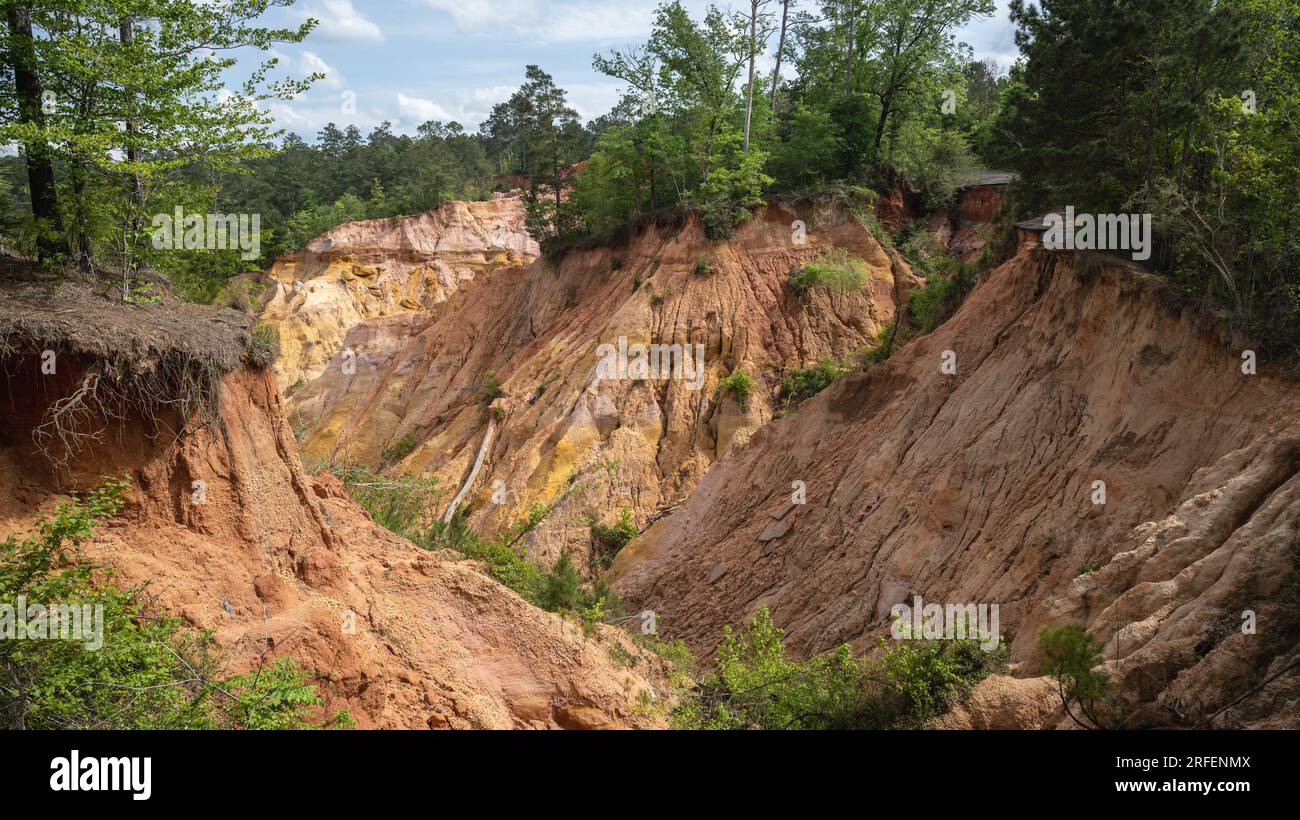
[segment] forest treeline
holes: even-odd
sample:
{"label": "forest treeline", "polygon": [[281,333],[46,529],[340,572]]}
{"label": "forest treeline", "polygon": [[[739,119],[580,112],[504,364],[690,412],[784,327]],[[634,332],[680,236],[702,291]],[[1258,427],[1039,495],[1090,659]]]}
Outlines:
{"label": "forest treeline", "polygon": [[[726,236],[769,197],[908,187],[927,208],[943,206],[968,169],[994,167],[1018,173],[1002,223],[1070,204],[1083,213],[1152,213],[1158,233],[1151,268],[1281,352],[1300,353],[1300,0],[1014,0],[1010,8],[1021,58],[1008,70],[976,60],[956,32],[996,9],[992,0],[743,0],[694,16],[678,1],[659,5],[647,41],[593,56],[593,71],[621,82],[622,97],[612,111],[585,123],[543,67],[525,66],[521,84],[474,132],[457,123],[428,122],[406,135],[386,123],[367,133],[329,124],[311,142],[275,131],[265,103],[301,95],[315,78],[276,82],[273,59],[257,67],[243,87],[231,91],[222,81],[237,52],[306,39],[313,23],[289,31],[257,27],[262,12],[289,0],[236,0],[218,5],[172,0],[64,0],[58,3],[5,3],[6,55],[0,70],[0,138],[20,149],[0,162],[0,239],[6,247],[71,267],[161,271],[194,298],[211,298],[230,275],[260,265],[343,221],[420,213],[448,199],[482,199],[495,190],[521,188],[528,202],[529,229],[549,251],[608,237],[663,209],[691,209],[714,237]],[[234,251],[157,249],[151,245],[148,218],[181,205],[189,212],[261,214],[261,258],[249,262]]]}

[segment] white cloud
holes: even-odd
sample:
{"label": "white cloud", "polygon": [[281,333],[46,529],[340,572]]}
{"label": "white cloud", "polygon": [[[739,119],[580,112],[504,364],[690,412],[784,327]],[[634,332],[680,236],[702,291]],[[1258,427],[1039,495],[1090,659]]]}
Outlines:
{"label": "white cloud", "polygon": [[301,53],[298,63],[303,74],[308,75],[319,72],[325,75],[324,79],[318,82],[319,87],[330,89],[338,89],[342,87],[343,83],[341,74],[313,51],[305,50]]}
{"label": "white cloud", "polygon": [[290,103],[278,101],[268,103],[265,108],[272,116],[276,127],[297,133],[309,142],[314,140],[318,131],[330,122],[343,129],[354,124],[365,134],[389,117],[360,106],[349,114],[340,104],[333,102],[328,96],[322,100],[310,103],[301,100]]}
{"label": "white cloud", "polygon": [[608,80],[563,85],[567,92],[569,104],[575,109],[583,120],[590,120],[605,114],[617,104],[625,85],[619,81]]}
{"label": "white cloud", "polygon": [[478,29],[516,24],[522,18],[534,19],[538,13],[538,4],[532,0],[423,0],[426,4],[437,10],[447,12],[460,29]]}
{"label": "white cloud", "polygon": [[544,21],[537,21],[539,25],[528,29],[539,43],[558,43],[636,41],[646,38],[650,34],[652,17],[650,7],[633,7],[616,4],[589,5],[585,4],[576,4],[566,10],[555,10],[562,13],[548,14]]}
{"label": "white cloud", "polygon": [[301,126],[309,125],[308,118],[299,113],[292,104],[281,102],[274,102],[269,104],[267,109],[272,115],[277,127],[294,130]]}
{"label": "white cloud", "polygon": [[516,90],[518,86],[508,85],[497,85],[495,86],[458,90],[457,94],[458,106],[456,120],[469,129],[489,118],[493,106],[508,99]]}
{"label": "white cloud", "polygon": [[400,123],[405,128],[412,128],[430,120],[450,121],[456,119],[441,106],[430,100],[415,97],[411,97],[399,92],[397,96],[397,101]]}
{"label": "white cloud", "polygon": [[353,7],[351,0],[316,0],[297,15],[301,18],[310,17],[317,19],[319,23],[312,36],[320,39],[349,42],[375,43],[384,41],[384,35],[379,26],[364,16]]}
{"label": "white cloud", "polygon": [[1009,18],[1009,0],[999,0],[996,11],[990,16],[977,18],[969,22],[955,33],[957,39],[970,45],[977,60],[992,59],[1003,69],[1009,68],[1020,55],[1014,41],[1014,27]]}
{"label": "white cloud", "polygon": [[498,37],[504,34],[537,44],[594,43],[625,40],[632,41],[648,37],[654,3],[649,0],[623,0],[613,3],[603,0],[555,0],[545,3],[534,0],[422,0],[425,4],[448,15],[460,31]]}
{"label": "white cloud", "polygon": [[343,86],[343,76],[339,71],[314,52],[309,50],[304,50],[295,57],[277,49],[273,48],[268,51],[269,55],[277,59],[280,65],[299,77],[304,78],[318,72],[324,74],[325,78],[312,85],[316,89],[340,90]]}

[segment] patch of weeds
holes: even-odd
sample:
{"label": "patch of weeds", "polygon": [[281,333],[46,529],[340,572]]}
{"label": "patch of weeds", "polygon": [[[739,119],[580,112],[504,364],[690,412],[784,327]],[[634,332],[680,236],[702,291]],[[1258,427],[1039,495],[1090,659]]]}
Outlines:
{"label": "patch of weeds", "polygon": [[803,401],[819,393],[831,385],[836,380],[847,374],[852,369],[830,357],[824,357],[816,363],[806,368],[793,371],[782,380],[779,389],[779,395],[784,404],[783,410],[789,411]]}
{"label": "patch of weeds", "polygon": [[672,296],[673,292],[671,287],[664,289],[664,291],[652,294],[650,302],[652,307],[657,307],[663,304],[666,300],[668,298]]}
{"label": "patch of weeds", "polygon": [[717,650],[714,672],[684,695],[670,717],[673,727],[684,729],[892,729],[923,727],[968,694],[980,680],[1003,666],[1006,652],[985,652],[976,639],[890,642],[882,637],[879,643],[880,653],[873,659],[857,659],[848,644],[801,662],[787,659],[782,634],[765,607],[738,634],[728,626]]}
{"label": "patch of weeds", "polygon": [[638,656],[627,650],[621,641],[613,641],[608,649],[608,654],[615,665],[621,668],[634,668],[638,663],[640,659]]}
{"label": "patch of weeds", "polygon": [[251,342],[249,352],[249,360],[256,367],[264,369],[272,365],[280,355],[280,336],[277,328],[267,323],[259,323],[251,329]]}
{"label": "patch of weeds", "polygon": [[639,529],[633,518],[630,508],[622,507],[618,520],[611,524],[605,524],[595,519],[594,514],[588,521],[590,528],[592,545],[591,562],[594,569],[604,569],[609,567],[619,552],[634,538],[639,534]]}
{"label": "patch of weeds", "polygon": [[490,371],[484,377],[481,386],[485,402],[489,404],[506,395],[502,385],[502,382],[494,372]]}
{"label": "patch of weeds", "polygon": [[384,462],[390,464],[397,463],[412,453],[418,442],[415,432],[406,434],[395,440],[380,453]]}
{"label": "patch of weeds", "polygon": [[748,410],[750,401],[755,385],[755,380],[739,368],[731,374],[720,381],[717,388],[718,393],[732,397],[742,410]]}
{"label": "patch of weeds", "polygon": [[791,272],[789,281],[791,287],[797,294],[802,295],[814,289],[822,289],[835,293],[844,293],[862,288],[869,280],[869,271],[865,261],[852,257],[845,249],[835,248],[824,253],[816,259]]}

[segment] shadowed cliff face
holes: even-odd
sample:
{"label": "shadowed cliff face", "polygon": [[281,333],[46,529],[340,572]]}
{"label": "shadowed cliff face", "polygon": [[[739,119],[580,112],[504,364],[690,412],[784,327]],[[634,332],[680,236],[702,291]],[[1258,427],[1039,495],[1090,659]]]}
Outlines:
{"label": "shadowed cliff face", "polygon": [[[1108,669],[1141,721],[1200,721],[1296,659],[1300,615],[1283,582],[1300,556],[1300,397],[1293,382],[1267,372],[1244,375],[1241,344],[1173,305],[1173,298],[1143,273],[1026,247],[979,286],[952,319],[872,370],[845,378],[714,465],[681,509],[657,523],[621,552],[611,572],[626,604],[657,611],[661,630],[709,653],[727,624],[739,624],[767,605],[795,653],[809,655],[847,641],[866,651],[877,635],[889,633],[891,608],[899,603],[999,604],[1001,631],[1023,676],[1037,670],[1036,629],[1043,624],[1082,623],[1107,645]],[[988,725],[994,712],[1013,725],[1052,723],[1059,717],[1046,686],[1013,686],[997,677],[956,725]],[[1218,718],[1215,725],[1298,725],[1295,670]],[[806,503],[791,505],[793,483],[806,485]],[[1255,635],[1241,632],[1247,610],[1257,616]]]}
{"label": "shadowed cliff face", "polygon": [[[490,416],[500,418],[466,503],[475,529],[490,535],[517,523],[535,505],[556,505],[550,516],[521,543],[536,559],[550,562],[567,546],[582,565],[591,546],[590,517],[609,521],[627,507],[639,524],[686,495],[714,461],[769,421],[777,409],[775,390],[783,374],[827,356],[842,357],[872,346],[915,281],[904,263],[893,260],[863,226],[844,213],[822,218],[772,206],[726,241],[709,241],[696,223],[649,226],[622,246],[570,252],[562,258],[493,271],[427,312],[364,320],[348,331],[342,354],[291,397],[306,457],[340,463],[379,464],[396,441],[409,444],[387,471],[438,475],[448,503],[463,488],[483,445]],[[788,286],[790,271],[833,248],[842,248],[866,262],[869,279],[861,290],[842,293],[815,290],[801,296]],[[635,369],[620,371],[610,358],[638,344],[678,345],[677,354],[691,357],[682,377],[637,379]],[[720,381],[739,369],[756,381],[747,403],[718,388]],[[481,385],[489,372],[500,378],[505,395],[490,409]],[[806,221],[806,243],[791,226],[800,218]]]}

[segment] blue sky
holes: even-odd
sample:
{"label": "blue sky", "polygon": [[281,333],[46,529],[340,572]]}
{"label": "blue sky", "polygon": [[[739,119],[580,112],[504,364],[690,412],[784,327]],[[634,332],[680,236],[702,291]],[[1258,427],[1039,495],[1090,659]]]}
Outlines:
{"label": "blue sky", "polygon": [[[644,41],[648,37],[652,12],[659,0],[300,0],[290,9],[274,9],[265,22],[281,26],[312,16],[321,23],[303,44],[280,47],[282,71],[300,76],[319,69],[328,76],[297,100],[272,106],[278,124],[311,140],[324,123],[355,124],[365,132],[387,119],[398,132],[409,133],[427,119],[456,120],[472,131],[522,81],[524,66],[534,62],[552,74],[585,120],[606,112],[618,99],[620,84],[591,70],[591,54]],[[1016,54],[1005,0],[999,0],[996,15],[968,24],[958,36],[974,48],[977,58],[991,58],[1008,67]],[[710,0],[684,0],[693,13],[701,13]],[[737,6],[738,0],[718,0],[719,7]],[[812,0],[801,0],[795,7],[812,7]]]}

